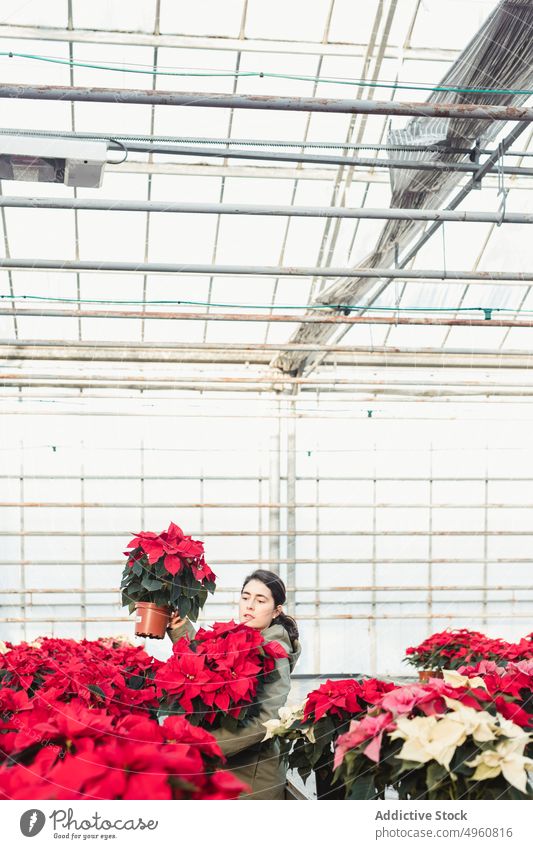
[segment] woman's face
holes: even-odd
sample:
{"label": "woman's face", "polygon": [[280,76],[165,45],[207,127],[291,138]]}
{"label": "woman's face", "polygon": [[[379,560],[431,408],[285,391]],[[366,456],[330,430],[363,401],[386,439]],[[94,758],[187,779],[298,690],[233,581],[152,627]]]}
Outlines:
{"label": "woman's face", "polygon": [[251,627],[256,628],[261,630],[269,626],[279,611],[276,605],[271,591],[267,585],[256,579],[251,579],[244,587],[241,593],[239,604],[239,621]]}

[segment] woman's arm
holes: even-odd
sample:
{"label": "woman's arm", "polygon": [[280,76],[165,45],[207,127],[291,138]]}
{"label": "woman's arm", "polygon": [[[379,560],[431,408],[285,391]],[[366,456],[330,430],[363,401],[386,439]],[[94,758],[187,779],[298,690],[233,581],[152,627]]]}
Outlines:
{"label": "woman's arm", "polygon": [[[167,633],[173,644],[178,640],[186,635],[193,639],[196,633],[194,627],[188,618],[182,619],[175,615],[171,617],[171,621],[167,629]],[[173,627],[173,622],[177,623]]]}
{"label": "woman's arm", "polygon": [[287,658],[281,658],[276,661],[276,668],[279,673],[279,678],[266,684],[264,691],[259,714],[245,722],[243,726],[234,731],[222,728],[211,731],[226,756],[231,756],[263,740],[266,733],[266,729],[263,723],[271,718],[278,718],[278,710],[285,704],[290,688],[290,666]]}

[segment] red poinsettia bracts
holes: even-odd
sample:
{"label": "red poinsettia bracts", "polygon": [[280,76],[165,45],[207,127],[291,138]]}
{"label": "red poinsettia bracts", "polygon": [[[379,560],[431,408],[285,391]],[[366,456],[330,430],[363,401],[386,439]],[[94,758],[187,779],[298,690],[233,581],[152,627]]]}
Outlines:
{"label": "red poinsettia bracts", "polygon": [[209,593],[213,593],[216,586],[216,576],[205,560],[204,543],[185,534],[179,526],[171,522],[167,530],[158,534],[150,531],[139,532],[131,539],[124,553],[127,558],[121,581],[122,604],[132,613],[139,604],[148,603],[156,606],[178,611],[181,618],[187,617],[192,621],[196,621]]}
{"label": "red poinsettia bracts", "polygon": [[266,643],[260,632],[243,624],[229,623],[214,623],[212,630],[200,628],[192,641],[186,636],[174,644],[172,658],[155,674],[155,684],[158,697],[163,700],[163,708],[171,713],[177,710],[190,714],[192,722],[204,722],[209,725],[224,724],[225,717],[241,720],[257,701],[259,692],[265,681],[274,672],[276,659],[288,656],[284,648],[274,641]]}
{"label": "red poinsettia bracts", "polygon": [[106,706],[108,713],[117,716],[132,713],[155,713],[158,706],[153,679],[162,662],[148,655],[143,649],[113,638],[93,641],[50,638],[42,638],[33,644],[22,643],[0,657],[0,725],[8,712],[18,712],[34,702],[39,703],[45,710],[48,704],[58,701],[66,703],[76,699],[89,706]]}
{"label": "red poinsettia bracts", "polygon": [[457,669],[460,665],[471,665],[484,661],[492,661],[505,667],[510,662],[533,658],[533,643],[530,635],[523,638],[516,643],[511,643],[499,638],[490,638],[479,632],[466,629],[455,629],[433,634],[417,646],[411,646],[406,649],[406,661],[417,667]]}
{"label": "red poinsettia bracts", "polygon": [[67,705],[57,704],[46,722],[36,726],[32,737],[28,729],[12,736],[19,739],[15,745],[11,745],[8,759],[0,768],[0,798],[11,799],[235,799],[249,788],[230,773],[219,772],[224,759],[213,737],[201,729],[192,727],[184,717],[169,718],[160,726],[152,720],[136,717],[124,717],[115,724],[105,711],[96,709],[89,710],[80,702]]}
{"label": "red poinsettia bracts", "polygon": [[343,720],[364,711],[368,705],[376,704],[385,693],[394,688],[395,684],[373,679],[368,679],[360,681],[355,679],[344,679],[336,681],[329,680],[308,695],[304,710],[304,721],[318,722],[324,716],[338,717]]}
{"label": "red poinsettia bracts", "polygon": [[508,719],[528,730],[533,730],[533,660],[525,660],[517,662],[509,662],[504,668],[492,662],[483,661],[473,666],[460,667],[458,671],[468,677],[481,676],[484,682],[488,696],[498,712]]}
{"label": "red poinsettia bracts", "polygon": [[130,555],[128,565],[132,566],[139,556],[135,554],[136,549],[141,549],[147,557],[150,564],[155,564],[163,557],[165,567],[168,573],[173,576],[180,573],[189,559],[193,562],[195,577],[199,580],[206,578],[210,574],[214,579],[214,574],[205,563],[203,543],[185,535],[181,528],[171,522],[167,530],[157,534],[153,532],[141,532],[135,535],[128,545],[126,549],[134,549],[134,553],[124,552]]}
{"label": "red poinsettia bracts", "polygon": [[[191,725],[184,716],[170,717],[159,726],[153,675],[165,664],[145,654],[144,650],[113,638],[92,641],[43,638],[33,644],[10,645],[0,658],[0,799],[235,799],[248,788],[229,772],[220,771],[225,760],[214,738],[206,731]],[[206,661],[200,654],[196,659]]]}

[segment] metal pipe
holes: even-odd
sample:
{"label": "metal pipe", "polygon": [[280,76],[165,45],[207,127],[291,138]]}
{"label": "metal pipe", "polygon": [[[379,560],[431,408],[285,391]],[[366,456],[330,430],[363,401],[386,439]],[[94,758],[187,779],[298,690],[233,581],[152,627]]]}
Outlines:
{"label": "metal pipe", "polygon": [[[408,160],[390,158],[384,159],[359,157],[353,158],[338,155],[308,154],[295,151],[263,151],[251,149],[240,149],[230,148],[222,150],[209,147],[171,144],[124,142],[129,152],[147,152],[152,154],[185,156],[206,158],[211,157],[215,158],[281,162],[292,162],[317,165],[328,165],[367,168],[393,168],[401,170],[455,172],[474,174],[480,166],[459,162],[451,162]],[[520,176],[529,177],[533,176],[533,168],[520,166],[502,166],[503,173],[510,176]],[[123,150],[119,144],[112,144],[110,149]],[[499,169],[492,167],[486,172],[497,174]]]}
{"label": "metal pipe", "polygon": [[[297,441],[296,421],[290,415],[294,410],[294,396],[287,403],[284,411],[288,416],[285,429],[285,440],[286,486],[286,497],[288,504],[286,511],[286,532],[282,535],[286,537],[286,555],[289,561],[287,565],[287,584],[294,587],[296,583],[296,513],[294,505],[296,498],[296,477],[297,459],[296,455]],[[289,615],[294,615],[296,603],[296,592],[287,592],[287,603]]]}
{"label": "metal pipe", "polygon": [[433,368],[502,369],[530,369],[533,364],[533,356],[523,351],[510,350],[506,351],[482,350],[472,353],[467,350],[409,349],[388,348],[384,347],[330,346],[318,344],[266,344],[250,345],[205,343],[204,346],[192,343],[177,344],[168,347],[155,343],[146,345],[131,343],[131,350],[122,343],[83,343],[25,342],[1,340],[0,345],[0,359],[8,361],[74,361],[140,363],[211,363],[268,365],[271,359],[271,352],[288,351],[321,351],[328,355],[323,362],[324,366],[374,368]]}
{"label": "metal pipe", "polygon": [[[373,620],[378,621],[386,619],[394,620],[429,619],[463,619],[456,613],[428,613],[380,614],[375,616],[364,614],[309,615],[298,615],[298,620],[316,620],[320,621],[333,620]],[[59,624],[65,622],[104,622],[110,624],[114,622],[133,622],[132,618],[127,616],[121,617],[60,617],[50,616],[52,617],[34,617],[30,618],[10,617],[0,617],[0,623],[32,623],[43,622]],[[516,618],[531,619],[531,612],[525,613],[519,613],[514,611],[502,614],[487,612],[487,618],[512,620]],[[468,620],[486,618],[486,616],[468,613],[464,615]],[[209,622],[209,618],[201,617],[199,621],[204,622]]]}
{"label": "metal pipe", "polygon": [[88,375],[81,378],[75,375],[48,375],[34,374],[26,376],[14,373],[0,374],[0,386],[54,386],[58,380],[62,387],[67,386],[77,387],[88,386],[111,387],[127,385],[128,387],[149,388],[189,387],[229,385],[234,386],[244,385],[251,386],[266,384],[270,386],[323,386],[329,389],[336,387],[353,387],[355,393],[361,386],[366,392],[368,387],[376,391],[386,388],[396,389],[400,387],[415,388],[425,387],[439,390],[441,394],[450,388],[474,391],[475,394],[499,394],[503,393],[529,395],[533,393],[533,388],[529,383],[509,382],[492,383],[486,387],[477,380],[443,381],[397,379],[393,377],[390,381],[376,378],[346,378],[331,376],[302,378],[263,374],[252,377],[247,376],[223,376],[211,377],[207,375],[193,376],[173,376],[145,377],[141,375],[134,375],[115,378],[104,375]]}
{"label": "metal pipe", "polygon": [[[171,503],[165,502],[99,502],[13,501],[1,501],[0,508],[74,508],[78,509],[93,508],[139,508],[143,506],[147,509],[158,508],[219,509],[286,509],[290,507],[301,509],[313,509],[317,508],[328,509],[349,508],[370,509],[375,505],[371,503],[359,502],[282,502],[175,502]],[[533,504],[529,503],[493,502],[480,504],[453,502],[434,503],[430,507],[442,509],[482,509],[486,507],[490,509],[522,509],[533,510]],[[412,503],[397,503],[377,502],[374,507],[382,509],[428,509],[428,502]]]}
{"label": "metal pipe", "polygon": [[[479,165],[460,162],[427,161],[398,159],[356,158],[350,159],[342,155],[324,154],[324,150],[341,149],[345,151],[370,150],[389,153],[404,152],[421,152],[421,147],[413,145],[334,143],[302,140],[295,141],[230,138],[144,136],[116,135],[111,140],[106,134],[46,131],[16,128],[0,129],[0,135],[9,134],[29,138],[45,138],[107,141],[110,150],[135,152],[168,155],[246,159],[250,160],[291,162],[368,168],[372,171],[376,168],[395,168],[409,170],[457,171],[472,174],[478,171]],[[501,165],[498,169],[491,168],[488,173],[529,176],[533,176],[533,168]],[[107,163],[107,167],[119,171],[127,171],[132,164],[141,167],[148,163],[134,162],[128,159],[127,163]],[[446,154],[472,154],[472,148],[452,146],[446,148]],[[533,153],[525,151],[509,151],[509,155],[521,158],[532,157]],[[443,150],[437,146],[429,145],[423,149],[424,153],[437,152],[442,155]],[[313,175],[304,170],[297,170],[298,179],[313,179]],[[481,148],[476,153],[489,156],[495,152],[491,149]],[[333,173],[333,169],[326,169],[322,179],[329,179]],[[303,149],[320,149],[320,154],[303,153]],[[281,176],[293,169],[273,169]],[[269,169],[258,168],[256,176]],[[222,149],[205,145],[223,145]],[[169,167],[168,162],[155,167]],[[268,147],[267,151],[256,149]],[[236,149],[235,145],[245,146]],[[292,152],[286,148],[295,148]]]}
{"label": "metal pipe", "polygon": [[[96,537],[131,536],[130,531],[94,531],[86,532],[48,530],[44,531],[8,531],[0,530],[0,536],[7,537],[29,536],[34,537],[46,536],[55,537]],[[406,530],[397,531],[331,530],[321,530],[321,536],[338,536],[371,537],[375,536],[392,537],[429,537],[429,531]],[[533,530],[479,531],[457,531],[433,531],[431,536],[454,537],[482,537],[486,535],[492,537],[533,536]],[[245,530],[227,531],[218,530],[212,531],[203,530],[204,537],[253,537],[260,536],[269,537],[277,535],[277,531],[261,530],[249,531]],[[282,537],[297,536],[316,536],[315,531],[301,530],[290,531],[286,530],[281,533]],[[296,558],[291,558],[290,562],[301,562]],[[290,561],[285,558],[281,558],[281,562],[286,563]],[[372,557],[359,562],[371,562]],[[427,563],[429,559],[425,558],[419,562]],[[190,535],[199,535],[198,529]],[[510,562],[519,562],[515,558]],[[350,563],[357,562],[351,558]],[[411,559],[404,562],[413,562]],[[448,559],[442,562],[450,562]]]}
{"label": "metal pipe", "polygon": [[[175,49],[210,50],[229,52],[296,54],[300,55],[371,58],[379,46],[369,52],[369,43],[323,41],[245,38],[222,36],[207,36],[178,33],[164,33],[76,28],[74,32],[69,28],[0,24],[0,37],[12,40],[23,39],[38,41],[68,42],[123,45],[136,45]],[[439,48],[417,47],[392,44],[386,44],[384,57],[397,61],[400,49],[405,58],[413,60],[451,62],[459,56],[459,50],[445,47]]]}
{"label": "metal pipe", "polygon": [[[67,608],[78,607],[82,608],[82,615],[84,606],[79,600],[67,601],[54,601],[53,603],[31,599],[29,603],[33,609],[38,608]],[[533,598],[516,598],[512,597],[490,599],[488,603],[493,605],[510,604],[533,604]],[[326,602],[330,605],[334,605],[342,607],[370,605],[369,601],[365,599],[344,599]],[[121,607],[119,592],[117,600],[90,601],[91,608],[98,607]],[[302,618],[299,612],[303,606],[308,607],[316,602],[312,600],[308,601],[296,600],[292,606],[292,615]],[[210,609],[215,606],[222,607],[234,607],[235,601],[222,601],[212,598],[209,602]],[[405,600],[391,599],[377,599],[375,604],[380,606],[389,605],[406,604]],[[459,603],[471,604],[477,599],[467,598],[455,598],[453,604]],[[20,604],[16,602],[2,602],[2,608],[20,608]],[[422,599],[409,599],[409,603],[419,605],[426,602]],[[439,601],[440,605],[445,601],[451,601],[447,599]],[[533,587],[528,587],[524,589],[533,591]],[[433,592],[433,587],[428,588]],[[422,589],[427,590],[428,586]]]}
{"label": "metal pipe", "polygon": [[[168,161],[158,162],[146,162],[133,159],[129,159],[122,164],[106,164],[106,172],[112,173],[169,176],[193,176],[223,178],[239,178],[313,182],[322,181],[330,182],[337,176],[335,167],[318,166],[302,169],[295,163],[293,167],[273,164],[230,164],[223,161],[213,162]],[[389,186],[390,182],[387,170],[380,167],[376,169],[359,167],[361,159],[354,162],[359,168],[353,170],[352,182],[385,185]],[[531,191],[531,178],[519,171],[512,181],[513,195],[518,191]],[[483,187],[487,189],[498,190],[498,172],[492,169],[483,179]],[[466,174],[461,179],[470,175]],[[511,166],[517,168],[521,166]]]}
{"label": "metal pipe", "polygon": [[198,275],[208,276],[223,275],[237,276],[304,277],[321,277],[386,278],[406,280],[451,282],[476,281],[490,284],[500,282],[515,282],[520,283],[533,282],[533,271],[492,271],[405,269],[390,269],[386,267],[354,267],[280,266],[264,266],[224,264],[158,263],[118,262],[112,261],[1,257],[0,268],[26,271],[53,270],[66,272],[77,271],[97,272],[101,271],[123,273]]}
{"label": "metal pipe", "polygon": [[259,95],[228,94],[197,92],[169,92],[152,90],[65,86],[0,84],[0,98],[40,100],[54,100],[72,102],[94,102],[118,104],[142,104],[164,106],[181,106],[235,109],[253,109],[351,114],[384,115],[442,118],[480,119],[491,121],[533,121],[533,108],[518,106],[503,106],[465,103],[407,102]]}
{"label": "metal pipe", "polygon": [[[141,401],[140,412],[92,409],[83,401],[110,400],[110,396],[92,392],[90,397],[54,392],[53,396],[44,393],[25,395],[20,392],[1,392],[0,399],[17,400],[18,404],[1,410],[2,416],[49,416],[99,418],[140,418],[159,419],[176,418],[177,411],[160,413],[154,412],[155,402],[138,394],[114,396],[112,401],[134,402],[137,409]],[[296,414],[297,420],[330,421],[336,419],[353,421],[355,414],[359,419],[368,417],[368,402],[378,400],[383,408],[379,413],[379,421],[397,421],[397,416],[387,415],[386,406],[406,402],[386,395],[378,399],[375,395],[357,396],[355,410],[331,410],[320,413],[305,410]],[[260,413],[236,412],[221,415],[227,422],[233,420],[280,420],[279,413],[267,411]],[[158,395],[157,402],[173,400],[179,407],[179,417],[196,419],[205,418],[222,418],[220,413],[182,412],[184,396],[172,397]],[[402,416],[402,422],[436,421],[449,423],[462,420],[459,415],[429,415],[425,414]],[[263,396],[257,398],[252,394],[238,396],[240,402],[263,403],[269,399]],[[531,404],[527,399],[521,400],[498,400],[499,405],[514,406]],[[450,395],[433,397],[432,405],[450,405]],[[471,407],[486,404],[484,397],[471,396],[466,403]],[[509,423],[509,416],[490,418],[492,422]],[[486,424],[487,417],[470,417],[468,421]],[[221,400],[218,396],[209,398],[204,396],[201,402],[216,401],[220,406]],[[331,402],[344,400],[341,392],[339,398],[329,397]],[[30,409],[32,401],[37,401],[38,408]],[[523,422],[533,422],[531,417],[519,419]],[[61,401],[67,400],[67,409],[61,407]],[[408,400],[418,399],[418,395],[409,395]],[[518,418],[512,417],[511,422],[517,422]],[[229,397],[224,400],[236,400]]]}
{"label": "metal pipe", "polygon": [[[267,393],[270,398],[273,392],[277,393],[283,391],[285,383],[290,385],[291,382],[278,377],[265,380],[260,378],[240,385],[237,383],[229,385],[227,380],[196,382],[175,384],[128,380],[105,383],[105,379],[65,382],[61,379],[51,380],[12,379],[4,382],[0,379],[0,386],[18,386],[22,388],[85,389],[124,389],[154,391],[164,389],[201,392]],[[511,398],[533,398],[533,390],[529,387],[519,389],[463,388],[459,385],[443,389],[437,384],[427,389],[416,387],[398,390],[394,385],[379,386],[374,390],[359,390],[353,381],[349,386],[342,386],[343,380],[339,379],[328,382],[319,390],[323,393],[365,393],[358,400],[362,402],[387,400],[384,396],[395,396],[397,400],[407,401],[412,398],[436,400],[443,398],[476,398],[480,396],[485,399],[494,397]],[[316,381],[311,380],[302,387],[302,392],[317,392]]]}
{"label": "metal pipe", "polygon": [[[459,319],[453,318],[424,318],[397,316],[378,316],[369,313],[364,315],[349,316],[339,315],[325,310],[316,315],[295,315],[276,313],[222,313],[204,312],[198,313],[188,312],[100,310],[70,310],[42,308],[29,308],[12,310],[0,308],[0,316],[26,316],[80,318],[105,318],[128,319],[134,318],[164,320],[222,321],[229,322],[241,321],[248,322],[329,324],[402,325],[484,327],[500,327],[529,328],[533,327],[533,320],[520,320],[497,318],[484,319],[470,318]],[[492,313],[491,309],[487,308],[488,312]]]}
{"label": "metal pipe", "polygon": [[[119,142],[124,144],[141,142],[148,145],[160,144],[179,145],[217,145],[225,147],[232,145],[241,145],[245,147],[289,148],[302,149],[332,149],[378,151],[421,152],[420,146],[405,144],[362,143],[331,141],[322,141],[303,139],[297,140],[246,138],[227,136],[223,137],[193,136],[174,136],[155,134],[138,134],[134,135],[114,133],[112,139],[105,133],[89,133],[61,130],[59,131],[10,127],[0,128],[0,135],[67,139],[84,140],[108,141],[114,149],[122,150]],[[454,146],[446,147],[447,153],[470,155],[473,151],[473,147]],[[521,158],[533,157],[533,152],[521,150],[509,152],[512,155]],[[442,148],[437,145],[429,144],[423,150],[442,153]],[[476,148],[476,153],[489,155],[494,151],[486,148]]]}
{"label": "metal pipe", "polygon": [[[299,558],[292,561],[285,557],[279,561],[266,558],[260,559],[239,559],[239,565],[274,565],[279,562],[285,564],[292,562],[305,565],[330,564],[353,565],[363,564],[368,566],[372,561],[372,557],[362,558]],[[426,558],[399,558],[393,559],[380,557],[379,562],[383,564],[402,566],[406,564],[426,565],[430,563],[443,565],[450,564],[485,564],[485,558],[434,558],[430,560]],[[26,565],[49,566],[66,566],[79,565],[81,561],[73,559],[67,561],[55,560],[50,561],[36,560],[0,560],[0,566]],[[533,558],[493,558],[486,562],[494,564],[520,565],[525,563],[529,564],[533,563]],[[86,565],[124,566],[124,560],[105,559],[107,560],[85,560]],[[235,559],[214,561],[210,558],[210,566],[230,565],[235,566]]]}
{"label": "metal pipe", "polygon": [[[28,472],[24,474],[25,479],[38,480],[79,480],[81,475],[71,475],[63,474],[45,475]],[[160,474],[152,476],[146,474],[143,479],[148,480],[196,481],[198,476],[190,475],[171,475]],[[348,481],[353,483],[374,481],[372,476],[338,476],[321,475],[321,479],[327,481]],[[113,480],[139,480],[139,475],[92,475],[86,474],[83,479],[104,481]],[[215,481],[237,481],[258,480],[257,476],[249,475],[227,476],[214,476],[204,475],[204,480]],[[475,482],[482,483],[484,478],[466,476],[458,477],[434,476],[434,482]],[[427,482],[427,477],[407,475],[400,477],[380,476],[378,480],[390,482],[409,481]],[[518,483],[533,483],[533,477],[521,477],[491,476],[491,481]],[[19,474],[0,474],[0,480],[19,480]],[[311,476],[297,475],[296,481],[311,481],[315,479]],[[281,480],[286,480],[286,476],[281,475]]]}
{"label": "metal pipe", "polygon": [[0,196],[0,208],[58,209],[94,211],[166,213],[270,216],[386,220],[410,220],[440,222],[533,224],[533,213],[517,213],[507,212],[503,215],[498,212],[397,208],[382,209],[378,208],[320,207],[215,203],[206,203],[104,199]]}
{"label": "metal pipe", "polygon": [[[418,585],[394,585],[390,586],[372,585],[320,586],[320,592],[367,592],[376,591],[399,592],[422,591],[428,590],[427,583]],[[120,589],[107,587],[97,588],[49,588],[25,588],[24,593],[29,594],[80,594],[84,592],[88,594],[115,594],[120,595]],[[431,586],[432,591],[478,591],[486,589],[484,584],[478,585],[449,585]],[[520,590],[533,591],[533,585],[514,585],[506,585],[488,586],[486,591],[516,591]],[[315,593],[317,587],[286,586],[287,591]],[[218,586],[216,591],[227,593],[240,593],[240,587],[224,587]],[[6,595],[20,594],[20,589],[1,589],[0,595]],[[299,601],[298,604],[315,604],[314,599],[307,601]],[[333,600],[332,604],[339,603]]]}
{"label": "metal pipe", "polygon": [[242,343],[220,342],[134,342],[90,340],[26,339],[22,340],[0,339],[0,349],[38,349],[49,350],[62,349],[75,351],[76,355],[85,350],[89,351],[94,355],[98,350],[110,351],[117,350],[120,355],[129,350],[143,352],[177,352],[206,350],[217,352],[232,351],[250,353],[261,351],[269,352],[281,349],[285,350],[324,351],[335,353],[376,354],[400,354],[415,357],[419,356],[444,355],[474,356],[478,353],[488,356],[500,357],[511,354],[518,356],[525,357],[530,361],[533,355],[516,349],[502,351],[497,349],[484,349],[474,352],[467,348],[442,349],[438,348],[400,348],[392,346],[361,346],[309,343]]}

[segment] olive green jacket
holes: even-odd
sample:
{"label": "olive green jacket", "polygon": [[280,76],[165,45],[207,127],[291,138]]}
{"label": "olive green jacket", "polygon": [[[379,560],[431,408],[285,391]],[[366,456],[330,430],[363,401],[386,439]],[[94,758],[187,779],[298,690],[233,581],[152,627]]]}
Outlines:
{"label": "olive green jacket", "polygon": [[[241,798],[254,799],[283,799],[286,778],[284,764],[280,761],[278,740],[263,741],[267,730],[263,723],[272,718],[278,718],[278,711],[286,702],[290,689],[290,675],[301,652],[299,641],[292,641],[282,624],[272,624],[261,632],[266,641],[276,641],[287,651],[288,657],[276,659],[276,668],[280,677],[265,684],[260,709],[258,715],[250,718],[240,727],[234,731],[222,728],[211,731],[228,760],[226,767],[251,786],[251,792]],[[168,632],[173,643],[186,633],[193,638],[195,631],[188,619],[181,627]]]}

